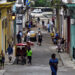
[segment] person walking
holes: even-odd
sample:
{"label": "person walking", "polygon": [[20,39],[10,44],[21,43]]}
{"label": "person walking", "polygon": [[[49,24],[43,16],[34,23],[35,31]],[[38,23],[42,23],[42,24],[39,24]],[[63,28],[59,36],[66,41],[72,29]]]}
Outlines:
{"label": "person walking", "polygon": [[38,33],[38,45],[41,46],[42,40],[42,35],[40,30]]}
{"label": "person walking", "polygon": [[53,53],[51,56],[51,60],[50,58],[49,63],[52,73],[51,71],[51,75],[57,75],[58,63],[58,59],[56,58],[56,54]]}
{"label": "person walking", "polygon": [[50,25],[48,21],[47,25],[48,23],[48,32],[50,32]]}
{"label": "person walking", "polygon": [[51,32],[53,32],[54,25],[52,21],[50,20]]}
{"label": "person walking", "polygon": [[9,43],[9,47],[7,49],[8,56],[9,62],[10,63],[12,59],[13,49]]}
{"label": "person walking", "polygon": [[21,43],[21,34],[22,33],[18,32],[17,37],[17,42],[20,43]]}
{"label": "person walking", "polygon": [[29,46],[27,52],[28,64],[32,64],[32,51],[30,47]]}
{"label": "person walking", "polygon": [[1,70],[3,68],[4,69],[5,57],[2,49],[0,56],[0,64],[1,68],[0,66]]}
{"label": "person walking", "polygon": [[29,24],[28,28],[31,29],[31,22],[29,22]]}
{"label": "person walking", "polygon": [[61,39],[62,38],[58,39],[57,45],[58,47],[58,53],[62,51],[61,46]]}
{"label": "person walking", "polygon": [[24,42],[28,41],[27,40],[27,35],[25,34],[24,38]]}
{"label": "person walking", "polygon": [[5,57],[3,51],[3,49],[1,53],[2,57],[2,68],[4,69]]}
{"label": "person walking", "polygon": [[38,16],[37,20],[39,24],[40,21],[40,18]]}
{"label": "person walking", "polygon": [[65,44],[64,46],[65,42],[64,38],[61,38],[61,48],[64,53]]}
{"label": "person walking", "polygon": [[27,41],[30,41],[30,30],[27,34]]}
{"label": "person walking", "polygon": [[44,30],[44,24],[45,24],[44,20],[42,20],[42,27]]}

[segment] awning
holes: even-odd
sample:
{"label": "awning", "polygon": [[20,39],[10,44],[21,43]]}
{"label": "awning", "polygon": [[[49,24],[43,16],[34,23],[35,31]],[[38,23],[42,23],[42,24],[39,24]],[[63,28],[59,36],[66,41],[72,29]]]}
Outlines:
{"label": "awning", "polygon": [[12,2],[8,2],[0,4],[0,8],[6,7],[10,7],[16,2],[14,1]]}
{"label": "awning", "polygon": [[67,7],[75,7],[75,3],[70,3],[72,4],[67,4]]}

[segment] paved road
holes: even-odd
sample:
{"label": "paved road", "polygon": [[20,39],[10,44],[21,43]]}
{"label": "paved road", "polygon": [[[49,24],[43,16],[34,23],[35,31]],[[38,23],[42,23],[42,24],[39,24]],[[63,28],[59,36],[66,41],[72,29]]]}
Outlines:
{"label": "paved road", "polygon": [[50,35],[49,34],[45,34],[44,32],[43,37],[43,41],[42,46],[38,46],[36,41],[36,43],[35,43],[34,47],[32,47],[33,54],[32,65],[31,66],[25,65],[6,65],[5,67],[6,71],[5,75],[49,75],[50,73],[50,69],[48,64],[49,60],[50,57],[53,52],[55,52],[56,53],[58,58],[59,58],[59,66],[61,67],[62,66],[62,62],[60,61],[60,57],[59,56],[56,52],[54,48],[53,50],[54,45],[53,47],[52,43],[50,39]]}
{"label": "paved road", "polygon": [[[75,75],[75,71],[71,68],[66,67],[63,65],[59,55],[56,50],[56,46],[54,46],[51,40],[50,35],[50,34],[43,30],[42,33],[43,31],[43,39],[42,46],[38,46],[36,41],[35,44],[32,48],[33,54],[32,58],[33,56],[32,60],[32,64],[30,67],[28,64],[24,65],[13,65],[9,64],[5,66],[6,71],[5,74],[6,75],[51,75],[51,73],[49,65],[48,65],[50,57],[52,53],[56,53],[57,57],[59,60],[59,62],[58,75]],[[34,30],[37,32],[35,28]]]}

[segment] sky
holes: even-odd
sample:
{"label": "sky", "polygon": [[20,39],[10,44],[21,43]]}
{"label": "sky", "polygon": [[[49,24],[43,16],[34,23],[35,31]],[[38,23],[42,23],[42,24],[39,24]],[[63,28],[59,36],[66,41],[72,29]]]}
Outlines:
{"label": "sky", "polygon": [[63,2],[67,2],[67,0],[62,0]]}

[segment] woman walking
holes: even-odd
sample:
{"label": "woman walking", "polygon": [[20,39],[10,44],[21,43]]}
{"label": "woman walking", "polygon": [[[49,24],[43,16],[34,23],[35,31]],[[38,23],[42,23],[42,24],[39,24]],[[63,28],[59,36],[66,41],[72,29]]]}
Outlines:
{"label": "woman walking", "polygon": [[42,35],[40,30],[38,33],[38,45],[41,46],[42,40]]}

